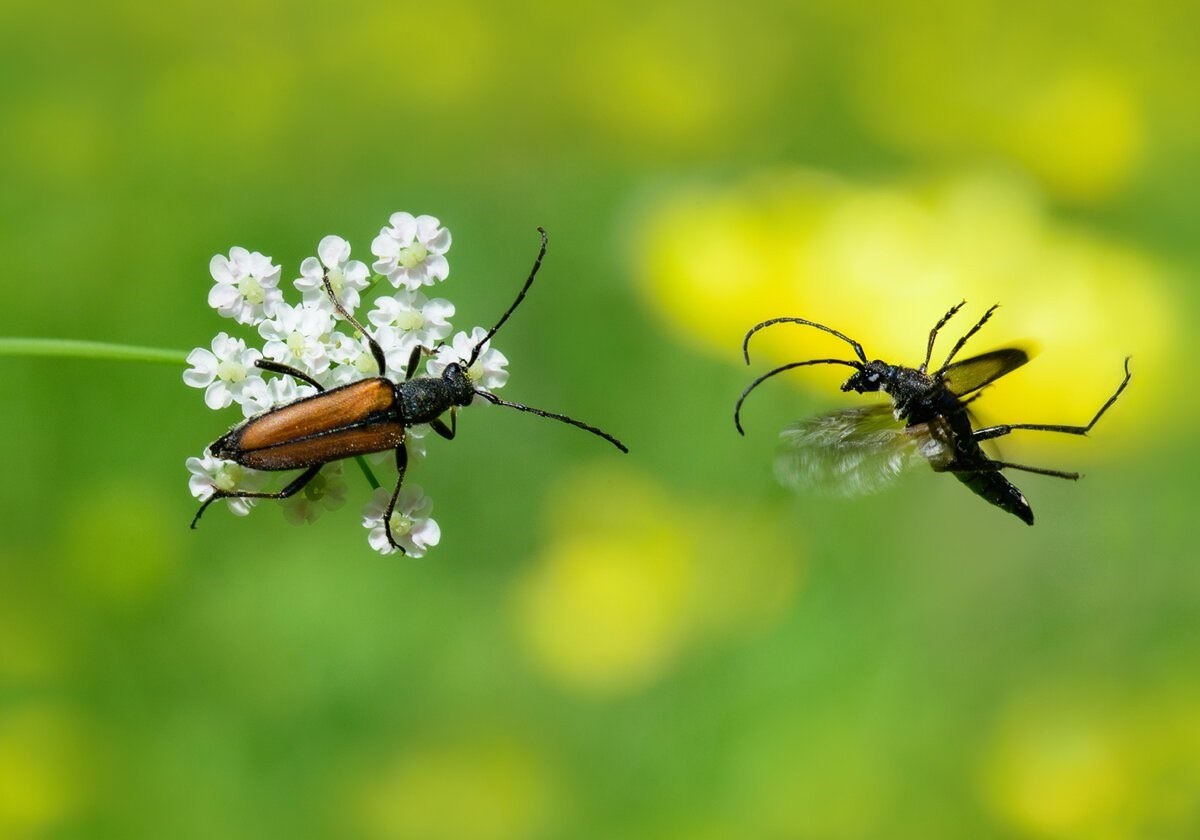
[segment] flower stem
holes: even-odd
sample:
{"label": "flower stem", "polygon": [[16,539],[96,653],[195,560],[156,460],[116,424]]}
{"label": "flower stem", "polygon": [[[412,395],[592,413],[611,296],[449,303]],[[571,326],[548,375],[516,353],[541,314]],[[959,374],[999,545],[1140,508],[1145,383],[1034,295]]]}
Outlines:
{"label": "flower stem", "polygon": [[128,361],[162,363],[181,366],[186,365],[187,352],[182,351],[98,342],[61,339],[23,338],[0,338],[0,356],[25,356],[67,358],[114,361]]}
{"label": "flower stem", "polygon": [[366,478],[372,489],[377,489],[381,486],[362,456],[355,456],[355,460]]}

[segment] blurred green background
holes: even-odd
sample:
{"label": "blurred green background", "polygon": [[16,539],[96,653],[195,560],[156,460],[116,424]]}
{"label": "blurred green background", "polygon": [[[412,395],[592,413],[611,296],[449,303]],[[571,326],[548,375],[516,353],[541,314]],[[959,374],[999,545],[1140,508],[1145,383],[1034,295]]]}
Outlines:
{"label": "blurred green background", "polygon": [[[1200,574],[1195,567],[1196,395],[1186,360],[1194,357],[1200,175],[1200,10],[1188,3],[787,2],[546,4],[513,2],[99,3],[65,7],[10,0],[0,5],[0,242],[7,266],[0,334],[79,338],[190,350],[230,326],[206,306],[209,257],[239,244],[274,256],[288,282],[325,233],[348,237],[360,258],[392,210],[436,214],[454,233],[450,279],[437,290],[458,305],[457,328],[491,323],[513,296],[546,226],[552,242],[540,283],[496,342],[512,361],[506,397],[574,414],[624,438],[628,457],[563,426],[484,406],[464,411],[454,443],[435,440],[412,476],[432,495],[444,538],[422,561],[374,555],[356,516],[370,492],[353,479],[347,507],[299,530],[265,504],[243,520],[215,507],[193,533],[184,462],[238,418],[213,414],[170,366],[2,358],[4,479],[0,489],[0,837],[729,838],[1188,838],[1200,836]],[[1123,355],[1134,354],[1132,386],[1087,440],[1028,434],[1002,442],[1007,458],[1086,472],[1078,484],[1018,474],[1039,520],[1033,529],[925,469],[889,493],[852,501],[788,495],[770,477],[776,431],[793,418],[847,403],[834,370],[782,376],[747,403],[745,440],[730,422],[736,394],[770,364],[847,349],[815,331],[782,328],[762,341],[750,369],[737,356],[743,330],[774,314],[812,317],[854,335],[873,356],[915,364],[933,321],[964,296],[967,322],[995,300],[1005,305],[972,347],[1034,339],[1041,355],[979,403],[987,421],[1084,422],[1118,382]]]}

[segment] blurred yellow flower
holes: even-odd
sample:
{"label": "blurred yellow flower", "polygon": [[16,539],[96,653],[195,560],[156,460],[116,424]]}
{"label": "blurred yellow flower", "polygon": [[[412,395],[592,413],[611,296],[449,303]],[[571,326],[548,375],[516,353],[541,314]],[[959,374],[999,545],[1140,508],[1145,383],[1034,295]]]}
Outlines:
{"label": "blurred yellow flower", "polygon": [[0,837],[42,836],[76,816],[88,797],[88,769],[91,765],[84,736],[75,716],[61,709],[30,705],[13,707],[0,712]]}
{"label": "blurred yellow flower", "polygon": [[1003,724],[987,763],[985,772],[988,797],[1006,820],[1023,830],[1047,837],[1091,836],[1099,828],[1112,824],[1127,808],[1131,769],[1123,755],[1119,725],[1092,710],[1082,697],[1076,708],[1023,709]]}
{"label": "blurred yellow flower", "polygon": [[995,146],[1008,150],[1044,182],[1052,193],[1079,200],[1101,199],[1119,189],[1131,176],[1142,155],[1143,121],[1138,101],[1127,83],[1111,74],[1080,69],[1063,73],[1045,85],[1033,87],[1008,125],[996,133]]}
{"label": "blurred yellow flower", "polygon": [[1123,696],[1094,685],[1032,689],[1013,700],[1002,713],[980,763],[983,796],[998,816],[1012,827],[1035,836],[1059,838],[1106,838],[1185,837],[1194,826],[1196,797],[1200,794],[1200,718],[1196,687],[1147,686],[1139,696]]}
{"label": "blurred yellow flower", "polygon": [[[1041,349],[1033,364],[1006,378],[978,404],[985,419],[1016,422],[1086,422],[1120,381],[1122,357],[1132,353],[1135,379],[1125,403],[1102,421],[1106,438],[1140,429],[1162,404],[1167,384],[1157,371],[1178,349],[1166,271],[1147,255],[1052,220],[1028,183],[991,173],[907,183],[859,185],[803,170],[765,173],[724,189],[683,189],[648,210],[636,259],[644,297],[661,318],[691,342],[737,365],[742,334],[755,323],[774,316],[800,316],[829,325],[861,341],[869,357],[911,365],[919,364],[930,328],[951,305],[966,297],[970,303],[942,334],[934,363],[993,301],[1003,306],[964,355],[1033,339]],[[846,344],[816,330],[782,326],[755,337],[753,373],[784,361],[847,355]],[[827,395],[846,377],[841,368],[811,368],[788,378],[800,386]],[[1062,446],[1061,436],[1027,435],[1030,447]]]}
{"label": "blurred yellow flower", "polygon": [[538,562],[517,586],[514,601],[517,630],[531,658],[553,679],[582,692],[605,694],[635,690],[660,676],[689,645],[775,619],[791,600],[797,588],[796,548],[787,544],[771,517],[727,502],[686,503],[650,477],[626,467],[605,465],[585,468],[572,475],[552,494],[549,513],[552,535]]}

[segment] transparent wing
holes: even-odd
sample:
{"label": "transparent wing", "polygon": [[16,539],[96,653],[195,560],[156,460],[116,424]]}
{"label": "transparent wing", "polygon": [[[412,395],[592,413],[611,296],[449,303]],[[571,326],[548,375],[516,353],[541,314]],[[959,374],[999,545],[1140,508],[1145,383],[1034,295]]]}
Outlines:
{"label": "transparent wing", "polygon": [[1011,347],[989,352],[952,364],[940,371],[940,379],[953,394],[963,396],[981,388],[1028,362],[1030,358],[1030,354],[1021,348]]}
{"label": "transparent wing", "polygon": [[797,491],[815,492],[840,496],[853,496],[875,493],[887,487],[905,470],[915,464],[942,460],[946,447],[942,439],[934,435],[927,425],[908,427],[895,419],[890,404],[845,409],[799,421],[785,428],[780,434],[780,444],[775,463],[776,476],[783,485]]}

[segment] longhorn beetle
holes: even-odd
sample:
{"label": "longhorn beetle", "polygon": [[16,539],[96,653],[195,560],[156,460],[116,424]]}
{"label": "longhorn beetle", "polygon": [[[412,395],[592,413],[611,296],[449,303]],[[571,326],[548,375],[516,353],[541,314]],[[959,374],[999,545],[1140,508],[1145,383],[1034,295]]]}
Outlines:
{"label": "longhorn beetle", "polygon": [[791,425],[784,432],[776,470],[783,482],[795,486],[823,484],[836,491],[851,494],[876,490],[911,464],[926,460],[937,471],[948,471],[982,498],[1032,525],[1034,513],[1020,490],[999,473],[1007,468],[1072,480],[1080,478],[1078,473],[1020,465],[990,458],[979,444],[1020,429],[1086,435],[1123,392],[1131,378],[1127,356],[1123,381],[1086,426],[1019,423],[974,429],[967,405],[979,396],[981,389],[1029,361],[1026,351],[1013,347],[996,350],[957,362],[952,361],[969,339],[987,322],[999,305],[989,308],[977,323],[954,345],[942,366],[927,374],[937,333],[965,305],[965,300],[952,307],[930,331],[924,360],[918,368],[868,360],[860,343],[827,326],[796,317],[780,317],[761,322],[747,331],[742,347],[745,360],[749,365],[749,341],[755,333],[774,324],[790,323],[817,328],[850,344],[858,360],[820,359],[792,362],[775,368],[755,379],[737,400],[734,415],[735,428],[744,435],[739,413],[747,396],[766,379],[793,368],[822,364],[844,365],[856,369],[840,390],[860,393],[884,391],[893,404],[842,410]]}
{"label": "longhorn beetle", "polygon": [[[414,376],[422,355],[434,352],[419,346],[413,349],[405,370],[405,380],[398,384],[386,377],[385,353],[369,332],[338,300],[325,271],[323,286],[338,313],[364,337],[378,366],[380,375],[328,390],[297,368],[260,358],[254,364],[265,370],[294,377],[317,389],[318,393],[269,410],[234,427],[208,447],[212,455],[260,471],[304,470],[279,492],[228,491],[215,488],[191,520],[193,529],[208,506],[221,498],[287,498],[302,490],[328,462],[369,453],[395,450],[398,477],[383,520],[390,546],[405,552],[392,535],[391,519],[407,468],[406,428],[425,423],[446,440],[455,438],[457,409],[479,396],[489,402],[570,424],[603,438],[623,452],[629,451],[617,438],[597,428],[570,417],[502,399],[472,383],[469,371],[485,347],[522,301],[533,282],[547,250],[547,233],[540,227],[541,246],[530,273],[513,302],[496,323],[474,347],[468,359],[448,364],[440,376]],[[450,411],[449,426],[440,416]]]}

